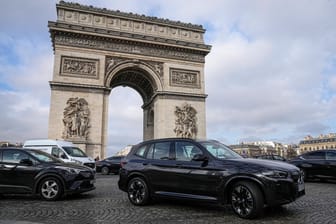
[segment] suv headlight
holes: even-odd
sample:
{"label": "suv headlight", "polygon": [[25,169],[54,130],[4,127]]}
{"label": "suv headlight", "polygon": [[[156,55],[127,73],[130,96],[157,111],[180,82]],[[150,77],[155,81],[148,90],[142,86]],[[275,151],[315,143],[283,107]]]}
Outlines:
{"label": "suv headlight", "polygon": [[74,168],[66,167],[56,167],[58,168],[66,171],[72,174],[79,174],[82,170]]}
{"label": "suv headlight", "polygon": [[262,172],[262,176],[263,175],[270,178],[275,178],[279,179],[286,178],[288,177],[288,173],[286,171],[274,170],[270,170]]}

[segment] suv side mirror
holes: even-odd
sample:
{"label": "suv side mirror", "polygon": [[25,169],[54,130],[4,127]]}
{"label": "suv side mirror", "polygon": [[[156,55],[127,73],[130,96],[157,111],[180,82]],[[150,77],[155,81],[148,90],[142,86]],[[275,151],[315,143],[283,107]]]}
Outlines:
{"label": "suv side mirror", "polygon": [[209,159],[207,157],[202,154],[195,154],[192,159],[194,161],[206,161]]}
{"label": "suv side mirror", "polygon": [[20,159],[20,164],[27,165],[28,166],[32,166],[33,165],[33,161],[32,161],[29,159],[22,159],[21,161]]}

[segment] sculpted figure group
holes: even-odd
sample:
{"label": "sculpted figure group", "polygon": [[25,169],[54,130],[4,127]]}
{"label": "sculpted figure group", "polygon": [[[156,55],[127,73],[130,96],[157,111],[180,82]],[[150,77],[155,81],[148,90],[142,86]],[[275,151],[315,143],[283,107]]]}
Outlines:
{"label": "sculpted figure group", "polygon": [[176,106],[175,115],[176,115],[174,132],[176,133],[177,137],[190,138],[195,138],[197,133],[197,127],[196,123],[197,119],[196,117],[197,111],[190,105],[186,103],[181,107]]}
{"label": "sculpted figure group", "polygon": [[78,138],[87,139],[89,132],[89,118],[90,112],[88,106],[88,104],[85,99],[76,97],[77,98],[70,98],[67,102],[67,106],[64,110],[63,114],[64,116],[63,120],[64,126],[63,138],[67,139],[68,138]]}

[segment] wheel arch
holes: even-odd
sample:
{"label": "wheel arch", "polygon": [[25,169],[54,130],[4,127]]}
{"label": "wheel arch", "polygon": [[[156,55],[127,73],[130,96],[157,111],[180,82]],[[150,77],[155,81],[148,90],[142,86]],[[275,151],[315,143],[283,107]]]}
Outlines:
{"label": "wheel arch", "polygon": [[62,183],[62,188],[63,192],[66,192],[66,185],[64,179],[59,175],[55,173],[46,173],[41,175],[36,179],[33,191],[35,194],[38,193],[39,187],[41,183],[42,180],[49,177],[53,177],[60,181],[61,185]]}
{"label": "wheel arch", "polygon": [[149,179],[144,174],[140,172],[132,172],[132,173],[128,175],[126,186],[128,186],[129,183],[131,179],[138,177],[139,177],[145,180],[146,183],[148,187],[150,193],[151,195],[152,190]]}
{"label": "wheel arch", "polygon": [[231,192],[233,187],[237,182],[244,181],[255,183],[259,188],[261,191],[265,200],[265,204],[267,202],[266,198],[265,189],[264,191],[265,185],[260,180],[255,177],[249,176],[234,176],[227,181],[224,186],[224,195],[222,201],[225,204],[227,204],[231,202],[230,195]]}

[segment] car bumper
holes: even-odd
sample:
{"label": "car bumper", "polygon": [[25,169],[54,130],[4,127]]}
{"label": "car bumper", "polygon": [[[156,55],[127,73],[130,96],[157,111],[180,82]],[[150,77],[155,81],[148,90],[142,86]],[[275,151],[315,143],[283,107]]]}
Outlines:
{"label": "car bumper", "polygon": [[84,180],[78,180],[72,183],[70,187],[68,189],[67,188],[65,193],[68,194],[81,193],[90,191],[95,189],[94,182],[95,184],[95,179],[86,179]]}
{"label": "car bumper", "polygon": [[278,205],[287,204],[294,201],[298,198],[304,195],[305,195],[305,190],[303,181],[296,180],[290,179],[277,180],[273,179],[265,179],[264,181],[265,185],[264,192],[267,206],[274,206]]}
{"label": "car bumper", "polygon": [[78,175],[68,176],[68,178],[66,182],[65,193],[67,194],[80,193],[90,191],[95,189],[95,187],[94,185],[96,181],[95,176],[95,172],[91,170],[92,171],[81,171]]}

